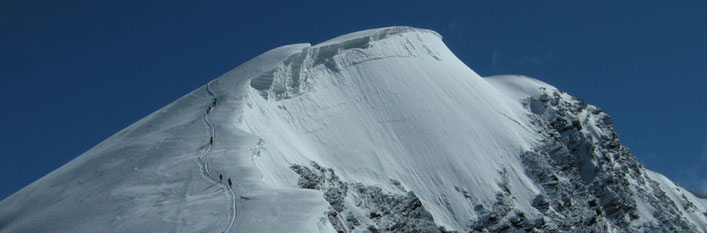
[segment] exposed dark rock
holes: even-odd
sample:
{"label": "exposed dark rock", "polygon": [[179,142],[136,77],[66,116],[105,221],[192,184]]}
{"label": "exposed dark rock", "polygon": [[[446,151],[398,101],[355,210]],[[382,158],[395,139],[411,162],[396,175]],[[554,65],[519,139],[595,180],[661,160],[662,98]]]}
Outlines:
{"label": "exposed dark rock", "polygon": [[324,169],[312,161],[311,165],[313,169],[295,164],[291,166],[291,169],[301,176],[298,181],[298,185],[300,188],[309,189],[322,190],[324,193],[324,197],[338,213],[339,212],[343,211],[343,200],[347,193],[348,189],[348,185],[340,180],[339,178],[332,169]]}
{"label": "exposed dark rock", "polygon": [[[514,206],[513,190],[508,181],[508,175],[505,169],[499,172],[504,179],[500,184],[495,203],[477,204],[474,209],[477,219],[471,219],[465,231],[477,232],[632,232],[637,230],[649,232],[697,232],[697,228],[681,215],[680,207],[688,211],[696,211],[696,207],[684,194],[675,202],[667,196],[656,181],[651,180],[630,151],[622,145],[613,129],[611,117],[599,109],[562,92],[545,90],[542,95],[527,99],[524,104],[532,113],[533,122],[543,139],[536,148],[521,155],[526,174],[540,187],[540,193],[529,203],[536,209],[531,213],[526,213]],[[299,175],[298,186],[302,188],[321,190],[332,208],[327,217],[334,228],[339,232],[448,232],[444,227],[438,226],[415,193],[406,191],[399,181],[391,179],[390,184],[399,189],[394,192],[385,191],[379,187],[353,182],[343,182],[332,169],[326,169],[313,162],[308,166],[292,165],[292,169]],[[638,229],[635,224],[640,218],[638,211],[639,201],[655,210],[651,221],[643,221]],[[457,192],[471,200],[471,193],[462,187],[454,187]],[[441,196],[440,201],[445,202],[447,196]]]}
{"label": "exposed dark rock", "polygon": [[[290,167],[299,175],[298,186],[301,188],[321,190],[325,199],[331,206],[331,210],[327,214],[327,218],[337,232],[392,232],[401,233],[424,232],[451,232],[442,227],[437,225],[429,212],[424,207],[418,197],[411,191],[400,194],[383,191],[380,187],[365,185],[361,183],[348,183],[341,181],[332,169],[326,169],[313,162],[309,167],[295,164]],[[372,223],[364,229],[359,229],[363,222]],[[357,216],[353,212],[361,212],[366,214]],[[397,182],[392,179],[393,185]],[[396,185],[400,185],[399,180]],[[346,201],[347,197],[350,201]],[[354,203],[353,205],[346,203]]]}
{"label": "exposed dark rock", "polygon": [[[529,176],[543,189],[543,193],[534,199],[532,205],[541,212],[546,213],[546,230],[592,232],[600,232],[610,230],[628,232],[632,231],[629,225],[632,221],[639,219],[636,200],[641,200],[651,204],[656,210],[656,218],[662,226],[680,232],[693,232],[697,229],[681,216],[675,203],[668,198],[655,181],[649,179],[642,167],[628,149],[622,146],[612,126],[612,120],[610,116],[599,109],[584,102],[561,92],[545,90],[543,94],[526,100],[525,105],[533,114],[536,126],[543,129],[538,131],[546,136],[542,145],[522,155],[523,163]],[[649,230],[658,230],[657,226],[645,226]],[[580,225],[572,224],[576,222],[585,223]]]}

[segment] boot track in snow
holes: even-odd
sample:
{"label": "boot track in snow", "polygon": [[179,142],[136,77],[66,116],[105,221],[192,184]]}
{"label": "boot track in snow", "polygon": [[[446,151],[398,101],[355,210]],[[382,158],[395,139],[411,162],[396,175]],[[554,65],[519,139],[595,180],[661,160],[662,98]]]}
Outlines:
{"label": "boot track in snow", "polygon": [[216,107],[217,99],[215,93],[210,89],[211,81],[206,86],[206,90],[209,96],[213,98],[214,102],[210,105],[210,109],[204,117],[205,122],[211,130],[211,135],[210,133],[211,141],[207,145],[206,149],[197,157],[197,162],[201,170],[201,175],[203,179],[204,179],[213,185],[216,185],[221,187],[228,191],[226,194],[231,200],[231,207],[230,221],[228,225],[223,230],[224,233],[230,232],[234,225],[237,215],[237,211],[235,193],[232,188],[228,187],[228,185],[224,184],[217,180],[217,177],[213,175],[209,167],[209,163],[206,157],[211,150],[213,145],[212,143],[215,138],[215,128],[211,121],[210,121],[208,117],[209,113],[213,112]]}

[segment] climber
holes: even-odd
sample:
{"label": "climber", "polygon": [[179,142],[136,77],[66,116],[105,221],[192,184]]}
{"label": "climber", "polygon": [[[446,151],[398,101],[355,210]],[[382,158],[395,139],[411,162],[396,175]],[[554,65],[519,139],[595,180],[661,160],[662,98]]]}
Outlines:
{"label": "climber", "polygon": [[214,140],[212,135],[210,138],[210,144],[213,145],[213,142]]}
{"label": "climber", "polygon": [[220,183],[223,179],[223,178],[222,174],[219,174],[219,181]]}
{"label": "climber", "polygon": [[229,188],[232,188],[232,182],[229,176],[228,181]]}

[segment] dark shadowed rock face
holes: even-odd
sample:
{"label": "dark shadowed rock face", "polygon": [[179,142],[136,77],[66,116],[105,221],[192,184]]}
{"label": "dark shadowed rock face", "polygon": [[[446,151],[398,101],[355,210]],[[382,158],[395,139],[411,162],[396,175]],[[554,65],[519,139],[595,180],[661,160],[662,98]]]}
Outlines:
{"label": "dark shadowed rock face", "polygon": [[325,199],[330,203],[332,209],[326,214],[329,221],[337,232],[397,232],[401,233],[424,232],[448,232],[442,227],[436,225],[430,213],[426,210],[417,196],[411,190],[402,194],[385,192],[379,187],[365,185],[361,183],[347,183],[342,181],[332,169],[322,167],[313,161],[309,167],[295,164],[290,167],[299,175],[298,186],[305,189],[313,189],[322,191]]}

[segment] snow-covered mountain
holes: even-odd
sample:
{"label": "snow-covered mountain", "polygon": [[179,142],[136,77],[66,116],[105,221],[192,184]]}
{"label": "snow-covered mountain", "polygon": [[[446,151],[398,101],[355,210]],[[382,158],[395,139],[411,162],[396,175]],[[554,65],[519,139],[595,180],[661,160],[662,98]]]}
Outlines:
{"label": "snow-covered mountain", "polygon": [[678,186],[660,174],[644,169],[626,147],[621,146],[608,114],[541,81],[521,76],[481,77],[460,61],[433,31],[404,27],[391,27],[351,33],[316,45],[298,44],[280,47],[262,54],[121,131],[70,162],[0,202],[0,232],[420,232],[707,232],[707,201]]}

